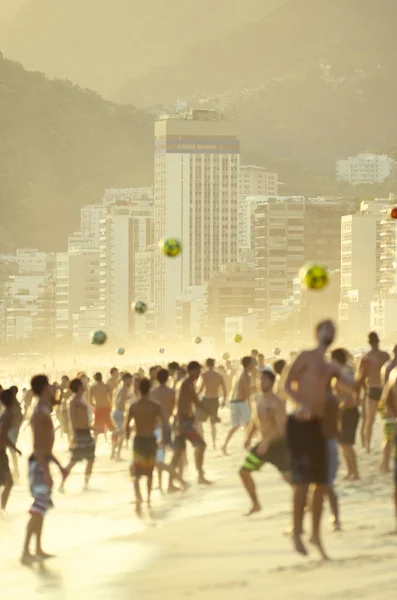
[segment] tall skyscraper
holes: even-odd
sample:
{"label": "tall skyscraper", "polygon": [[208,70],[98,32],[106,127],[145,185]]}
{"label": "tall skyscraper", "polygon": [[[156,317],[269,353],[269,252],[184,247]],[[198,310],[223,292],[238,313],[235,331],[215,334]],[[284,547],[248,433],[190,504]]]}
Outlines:
{"label": "tall skyscraper", "polygon": [[111,334],[124,339],[128,338],[133,332],[134,317],[130,307],[135,298],[135,254],[142,251],[149,245],[153,243],[153,206],[151,201],[139,200],[120,200],[108,205],[106,210],[106,214],[101,221],[100,256],[100,292],[101,324]]}
{"label": "tall skyscraper", "polygon": [[279,307],[292,295],[294,278],[303,264],[308,261],[317,261],[332,270],[340,268],[341,246],[341,235],[340,220],[342,216],[356,212],[356,201],[351,199],[288,197],[269,198],[258,206],[255,212],[255,253],[257,289],[256,296],[259,334],[264,335],[266,324],[272,321],[272,311]]}
{"label": "tall skyscraper", "polygon": [[191,287],[202,285],[207,281],[213,271],[219,271],[223,265],[237,261],[237,220],[240,146],[234,123],[221,120],[216,112],[207,110],[194,110],[185,115],[165,115],[155,123],[155,241],[168,237],[181,238],[183,251],[180,257],[173,259],[163,257],[159,251],[155,255],[155,304],[157,329],[160,335],[175,336],[176,299]]}

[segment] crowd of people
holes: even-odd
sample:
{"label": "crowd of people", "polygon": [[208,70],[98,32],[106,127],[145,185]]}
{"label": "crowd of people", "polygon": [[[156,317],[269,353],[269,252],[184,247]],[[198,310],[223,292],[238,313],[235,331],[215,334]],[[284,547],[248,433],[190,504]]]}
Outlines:
{"label": "crowd of people", "polygon": [[[91,379],[82,371],[72,378],[64,374],[59,383],[51,383],[46,375],[35,375],[19,403],[17,386],[1,390],[0,443],[0,482],[2,511],[6,510],[14,482],[19,479],[18,456],[18,434],[23,427],[31,426],[34,444],[28,463],[29,486],[33,499],[21,561],[25,566],[49,558],[41,546],[43,521],[52,504],[51,494],[53,486],[50,465],[54,464],[61,472],[60,491],[66,492],[69,475],[77,463],[85,460],[84,484],[88,487],[93,470],[98,436],[104,435],[109,445],[109,460],[118,461],[133,432],[131,471],[133,481],[137,514],[141,516],[144,497],[150,510],[153,473],[157,472],[160,490],[164,491],[164,475],[168,477],[167,492],[186,491],[187,440],[193,446],[198,485],[212,485],[205,475],[206,436],[204,426],[209,420],[211,445],[215,449],[218,444],[219,407],[230,406],[231,426],[219,449],[227,456],[231,439],[238,430],[244,428],[247,453],[238,474],[251,502],[247,516],[261,511],[253,474],[267,463],[274,465],[293,490],[292,527],[290,534],[297,552],[306,556],[307,548],[302,540],[304,514],[309,508],[312,518],[311,542],[324,559],[328,558],[322,542],[320,530],[324,498],[328,497],[335,530],[341,530],[340,508],[334,485],[338,467],[338,450],[340,446],[346,465],[346,480],[359,480],[358,458],[354,449],[361,414],[361,443],[370,453],[375,419],[379,412],[384,420],[384,441],[380,471],[389,472],[393,450],[395,481],[394,498],[397,521],[397,345],[393,351],[393,357],[381,349],[377,333],[369,333],[370,350],[357,363],[345,348],[330,349],[337,333],[332,321],[326,320],[316,325],[316,347],[269,362],[256,350],[241,359],[241,367],[227,359],[216,368],[215,359],[208,358],[204,368],[194,360],[183,366],[173,361],[166,367],[158,365],[145,370],[141,367],[134,373],[112,369],[107,381],[99,371]],[[54,444],[57,431],[69,441],[71,461],[64,467],[54,455]],[[146,495],[141,488],[142,478],[146,478]]]}

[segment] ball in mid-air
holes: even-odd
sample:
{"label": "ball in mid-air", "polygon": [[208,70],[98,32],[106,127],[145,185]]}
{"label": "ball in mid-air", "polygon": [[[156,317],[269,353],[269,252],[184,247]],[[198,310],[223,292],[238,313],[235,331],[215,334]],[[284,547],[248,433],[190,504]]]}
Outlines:
{"label": "ball in mid-air", "polygon": [[101,330],[96,330],[98,331],[93,332],[90,337],[91,343],[94,345],[100,345],[98,346],[105,344],[107,340],[107,335],[105,331]]}
{"label": "ball in mid-air", "polygon": [[234,339],[235,342],[237,343],[241,343],[242,339],[243,339],[241,334],[235,334]]}
{"label": "ball in mid-air", "polygon": [[123,347],[119,347],[117,351],[118,355],[124,355],[125,353],[125,349]]}
{"label": "ball in mid-air", "polygon": [[315,263],[311,263],[303,266],[300,271],[300,278],[303,285],[305,285],[308,289],[317,290],[323,289],[329,282],[329,275],[328,270],[323,266]]}
{"label": "ball in mid-air", "polygon": [[273,352],[275,356],[279,356],[281,353],[281,352],[280,348],[275,348]]}
{"label": "ball in mid-air", "polygon": [[160,348],[159,351],[162,355],[165,351],[165,349],[164,348]]}
{"label": "ball in mid-air", "polygon": [[396,220],[397,220],[397,206],[394,206],[389,209],[389,215],[391,219]]}
{"label": "ball in mid-air", "polygon": [[199,336],[197,336],[194,340],[194,341],[196,344],[200,344],[202,342],[202,338]]}
{"label": "ball in mid-air", "polygon": [[144,301],[138,300],[136,302],[132,303],[131,308],[136,314],[142,314],[146,313],[147,309],[148,308],[146,303]]}
{"label": "ball in mid-air", "polygon": [[175,238],[166,238],[160,242],[160,247],[163,253],[168,257],[176,257],[181,253],[182,249],[182,245],[179,239]]}
{"label": "ball in mid-air", "polygon": [[222,358],[224,361],[229,360],[230,356],[231,355],[227,352],[225,352],[222,356]]}

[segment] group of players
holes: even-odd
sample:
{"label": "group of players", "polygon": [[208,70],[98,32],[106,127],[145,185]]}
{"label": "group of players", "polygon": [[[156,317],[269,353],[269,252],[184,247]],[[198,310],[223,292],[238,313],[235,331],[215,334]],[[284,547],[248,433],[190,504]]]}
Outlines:
{"label": "group of players", "polygon": [[[385,438],[381,467],[382,472],[388,471],[392,452],[396,445],[397,393],[397,345],[392,359],[380,349],[377,333],[369,334],[370,350],[361,360],[356,373],[350,353],[341,347],[328,353],[336,334],[334,322],[327,320],[316,325],[316,348],[289,356],[291,361],[278,360],[271,366],[265,364],[264,356],[255,351],[241,360],[241,371],[236,373],[231,362],[215,370],[215,360],[207,359],[205,371],[196,360],[184,366],[171,362],[167,368],[151,367],[147,378],[142,368],[134,375],[113,368],[106,384],[101,373],[95,373],[93,385],[84,372],[71,380],[65,375],[59,385],[51,385],[46,375],[34,376],[24,398],[24,415],[17,398],[17,387],[2,391],[1,398],[3,409],[0,419],[0,465],[1,509],[5,510],[13,483],[7,452],[11,452],[14,477],[18,474],[18,433],[24,419],[32,426],[33,450],[29,460],[29,483],[33,499],[21,561],[27,565],[50,558],[42,549],[41,542],[44,517],[52,505],[51,495],[53,483],[50,471],[51,462],[58,467],[62,475],[61,491],[65,491],[65,484],[74,466],[80,461],[86,460],[85,485],[89,484],[94,464],[97,437],[102,434],[111,436],[111,460],[118,460],[134,429],[131,473],[134,483],[137,514],[141,514],[143,499],[140,485],[142,477],[147,477],[147,503],[150,508],[153,473],[156,467],[161,490],[164,472],[168,474],[168,491],[186,490],[190,485],[184,479],[187,440],[192,444],[199,485],[210,485],[204,474],[205,443],[203,429],[204,422],[210,420],[212,445],[215,449],[220,398],[230,403],[231,427],[222,446],[223,454],[227,455],[229,442],[240,427],[246,427],[245,447],[249,450],[238,475],[252,502],[248,516],[261,510],[252,474],[267,463],[273,464],[293,488],[293,522],[291,534],[296,551],[306,556],[307,550],[302,540],[305,509],[310,506],[312,517],[311,543],[317,547],[322,557],[328,558],[319,535],[324,497],[328,496],[336,530],[340,529],[339,507],[334,485],[338,464],[338,444],[342,450],[347,466],[346,479],[357,480],[359,476],[354,444],[359,420],[359,405],[362,412],[361,442],[370,453],[373,427],[378,410],[383,414]],[[53,454],[55,436],[53,413],[57,415],[61,435],[67,436],[71,452],[70,463],[64,468]],[[397,520],[397,452],[395,458],[395,503]],[[170,462],[166,464],[166,447],[173,453]],[[36,543],[36,553],[30,552],[33,537]],[[365,389],[364,402],[360,397]]]}

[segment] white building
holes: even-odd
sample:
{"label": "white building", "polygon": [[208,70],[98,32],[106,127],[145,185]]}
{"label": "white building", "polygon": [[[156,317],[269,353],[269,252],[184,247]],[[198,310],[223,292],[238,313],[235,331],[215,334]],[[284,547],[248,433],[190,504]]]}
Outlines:
{"label": "white building", "polygon": [[133,330],[134,317],[131,311],[131,305],[135,299],[135,254],[142,251],[149,245],[153,244],[153,206],[151,201],[139,199],[137,200],[121,200],[108,205],[106,214],[101,221],[100,256],[100,286],[101,326],[105,327],[110,334],[123,339],[130,337]]}
{"label": "white building", "polygon": [[270,197],[275,197],[278,193],[278,174],[269,172],[266,168],[253,165],[240,166],[239,197],[238,222],[238,249],[251,248],[251,233],[254,226],[253,219],[252,203],[257,202],[253,198]]}
{"label": "white building", "polygon": [[372,184],[383,182],[386,178],[390,176],[395,165],[395,161],[387,155],[382,155],[366,152],[361,153],[356,156],[345,159],[338,160],[336,164],[336,177],[341,180],[347,181],[353,185]]}
{"label": "white building", "polygon": [[389,213],[390,208],[397,205],[397,199],[394,195],[390,195],[389,204],[383,207],[382,216],[380,227],[380,245],[381,251],[380,262],[380,287],[379,291],[382,298],[386,297],[390,294],[397,294],[397,221],[390,218]]}
{"label": "white building", "polygon": [[105,213],[105,208],[104,204],[99,204],[97,205],[87,205],[81,208],[80,215],[80,230],[83,235],[94,240],[94,243],[99,247],[100,233],[100,222],[103,217]]}
{"label": "white building", "polygon": [[91,333],[98,329],[98,323],[100,322],[101,314],[101,309],[97,306],[88,307],[82,306],[79,310],[72,315],[72,332],[74,341],[79,342],[83,342],[88,340]]}
{"label": "white building", "polygon": [[69,309],[69,256],[67,252],[62,253],[57,253],[55,261],[55,328],[57,337],[61,337],[70,333],[71,327]]}
{"label": "white building", "polygon": [[[350,334],[361,328],[368,328],[370,317],[370,303],[379,286],[380,280],[381,254],[381,230],[382,210],[388,205],[388,200],[377,199],[370,202],[362,202],[358,213],[341,217],[341,293],[339,309],[339,320],[341,324],[350,323]],[[353,319],[353,313],[357,316]]]}
{"label": "white building", "polygon": [[153,201],[154,193],[153,186],[145,186],[147,187],[129,188],[110,188],[105,190],[103,201],[104,206],[121,202],[127,202],[140,200]]}
{"label": "white building", "polygon": [[5,340],[10,341],[29,338],[33,333],[33,325],[34,319],[37,314],[37,310],[38,290],[40,285],[44,283],[45,277],[44,272],[43,274],[11,276],[5,287]]}
{"label": "white building", "polygon": [[157,313],[157,323],[159,334],[175,337],[176,299],[191,287],[205,284],[211,272],[220,270],[223,265],[237,260],[237,218],[240,146],[234,123],[219,120],[215,111],[197,110],[185,115],[167,115],[155,123],[155,239],[158,241],[166,237],[175,237],[182,240],[184,250],[179,258],[167,259],[157,252],[155,256],[155,302]]}
{"label": "white building", "polygon": [[397,337],[397,324],[396,320],[397,308],[397,295],[393,295],[388,297],[375,299],[371,304],[371,321],[370,326],[371,330],[377,331],[380,336],[385,339],[386,343],[390,343],[395,344]]}
{"label": "white building", "polygon": [[46,252],[41,252],[36,249],[26,248],[16,249],[16,260],[18,267],[18,271],[20,274],[24,274],[45,273],[47,269],[47,262],[49,258]]}

